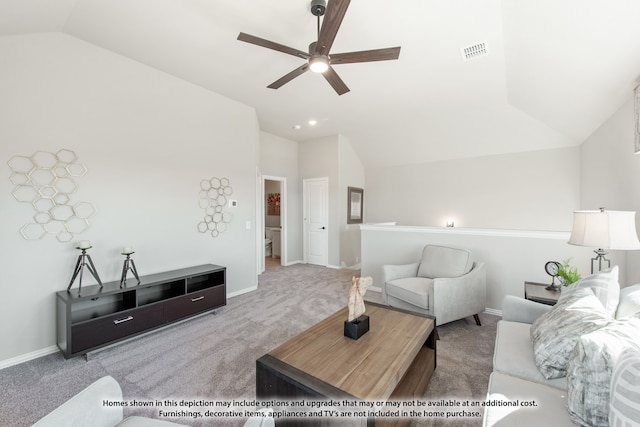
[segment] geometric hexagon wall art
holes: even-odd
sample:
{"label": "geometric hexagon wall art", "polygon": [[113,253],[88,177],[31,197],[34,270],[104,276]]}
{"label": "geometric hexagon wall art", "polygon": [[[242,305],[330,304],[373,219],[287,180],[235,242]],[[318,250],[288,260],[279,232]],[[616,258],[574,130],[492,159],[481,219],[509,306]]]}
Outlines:
{"label": "geometric hexagon wall art", "polygon": [[225,211],[227,204],[228,198],[233,192],[229,179],[213,177],[209,179],[203,179],[200,183],[200,193],[199,206],[203,209],[204,213],[203,219],[198,223],[197,228],[200,233],[209,233],[213,238],[217,237],[227,229],[227,224],[231,222],[232,218],[231,213]]}
{"label": "geometric hexagon wall art", "polygon": [[14,186],[12,194],[17,201],[31,204],[35,212],[30,222],[23,225],[19,231],[25,240],[40,240],[46,235],[54,235],[59,242],[70,242],[76,235],[85,231],[90,225],[89,219],[98,211],[93,203],[85,201],[74,202],[73,196],[78,187],[76,179],[85,175],[87,171],[86,165],[79,162],[73,150],[62,149],[54,153],[43,151],[37,151],[31,156],[15,155],[7,163],[11,171],[10,180]]}

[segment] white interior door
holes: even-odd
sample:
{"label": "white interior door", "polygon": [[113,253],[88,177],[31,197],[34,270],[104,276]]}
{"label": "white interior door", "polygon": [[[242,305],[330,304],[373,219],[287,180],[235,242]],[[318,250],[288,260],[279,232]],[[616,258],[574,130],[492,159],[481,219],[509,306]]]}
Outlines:
{"label": "white interior door", "polygon": [[303,212],[304,234],[304,254],[306,263],[326,266],[328,263],[328,178],[320,178],[316,179],[305,179],[303,182]]}

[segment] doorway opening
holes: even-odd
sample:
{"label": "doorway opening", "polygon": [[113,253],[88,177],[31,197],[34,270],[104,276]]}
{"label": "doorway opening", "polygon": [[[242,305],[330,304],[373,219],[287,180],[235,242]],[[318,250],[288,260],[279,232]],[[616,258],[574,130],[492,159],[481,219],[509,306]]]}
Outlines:
{"label": "doorway opening", "polygon": [[263,228],[262,233],[264,244],[259,245],[262,255],[262,260],[261,273],[269,269],[278,267],[286,264],[287,245],[286,212],[286,178],[280,177],[263,175],[262,184],[262,208]]}

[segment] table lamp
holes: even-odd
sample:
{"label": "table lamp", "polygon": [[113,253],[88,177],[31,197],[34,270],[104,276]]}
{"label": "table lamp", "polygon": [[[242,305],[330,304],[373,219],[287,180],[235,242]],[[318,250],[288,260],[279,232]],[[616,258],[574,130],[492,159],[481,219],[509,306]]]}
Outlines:
{"label": "table lamp", "polygon": [[574,211],[572,232],[568,243],[574,245],[598,248],[594,251],[597,256],[591,259],[591,273],[594,274],[594,266],[597,261],[601,271],[603,262],[607,262],[607,268],[611,266],[610,260],[606,258],[607,250],[640,250],[640,242],[637,237],[634,211],[609,211],[604,208],[593,211]]}

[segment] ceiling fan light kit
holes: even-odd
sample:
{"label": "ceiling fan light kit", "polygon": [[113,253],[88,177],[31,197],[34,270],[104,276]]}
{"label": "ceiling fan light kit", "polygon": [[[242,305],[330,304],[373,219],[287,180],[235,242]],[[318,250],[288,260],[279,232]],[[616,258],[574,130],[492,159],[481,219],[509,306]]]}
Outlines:
{"label": "ceiling fan light kit", "polygon": [[319,55],[313,55],[309,60],[309,67],[312,72],[319,73],[323,73],[328,70],[330,61],[328,57],[323,56]]}
{"label": "ceiling fan light kit", "polygon": [[[398,59],[401,47],[397,47],[335,54],[330,56],[330,50],[351,0],[330,0],[327,7],[326,0],[311,0],[310,7],[311,13],[318,18],[318,39],[310,44],[308,53],[297,49],[241,32],[238,36],[238,40],[298,57],[306,60],[307,62],[266,87],[273,89],[277,89],[302,74],[309,70],[316,73],[322,74],[339,96],[350,91],[331,65],[335,65],[362,62],[368,62]],[[320,16],[324,16],[321,26],[320,24]]]}

